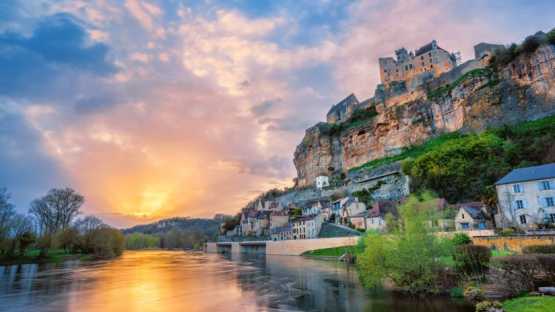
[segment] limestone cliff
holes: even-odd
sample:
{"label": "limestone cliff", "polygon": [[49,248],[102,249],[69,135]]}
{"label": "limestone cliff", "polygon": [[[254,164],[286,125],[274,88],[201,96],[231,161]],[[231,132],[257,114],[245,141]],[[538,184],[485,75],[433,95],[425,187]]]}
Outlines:
{"label": "limestone cliff", "polygon": [[375,97],[367,101],[378,114],[363,121],[338,124],[320,123],[308,129],[302,142],[297,146],[294,156],[294,161],[297,171],[297,187],[310,186],[318,175],[332,175],[344,173],[371,160],[398,153],[405,147],[420,143],[433,136],[452,131],[479,131],[489,127],[535,119],[550,115],[555,113],[555,45],[544,44],[532,53],[522,53],[505,66],[494,70],[475,60],[468,62],[412,91],[400,92],[392,94],[378,90]]}

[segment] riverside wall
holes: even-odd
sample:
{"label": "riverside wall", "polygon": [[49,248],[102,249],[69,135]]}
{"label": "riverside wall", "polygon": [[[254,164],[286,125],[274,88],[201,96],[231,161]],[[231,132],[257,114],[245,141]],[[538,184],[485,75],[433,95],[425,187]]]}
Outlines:
{"label": "riverside wall", "polygon": [[319,249],[346,246],[351,246],[356,245],[360,236],[352,236],[350,237],[338,237],[330,238],[308,239],[295,240],[273,241],[265,241],[265,248],[260,247],[260,242],[254,245],[249,242],[240,242],[224,243],[208,242],[205,246],[205,251],[208,253],[212,253],[231,252],[232,254],[243,253],[264,253],[268,255],[300,255],[307,251]]}

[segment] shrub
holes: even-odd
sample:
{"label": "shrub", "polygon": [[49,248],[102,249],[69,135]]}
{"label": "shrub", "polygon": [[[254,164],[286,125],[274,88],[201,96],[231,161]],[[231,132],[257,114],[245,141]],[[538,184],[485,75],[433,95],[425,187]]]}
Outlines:
{"label": "shrub", "polygon": [[455,246],[467,245],[472,243],[472,241],[470,237],[465,233],[457,233],[453,236],[452,241]]}
{"label": "shrub", "polygon": [[478,312],[486,312],[499,311],[503,311],[501,303],[497,301],[482,301],[476,305],[475,311]]}
{"label": "shrub", "polygon": [[547,34],[547,41],[551,44],[555,44],[555,28],[553,29],[549,32]]}
{"label": "shrub", "polygon": [[473,285],[469,285],[464,288],[463,295],[468,301],[472,302],[476,302],[484,299],[483,296],[483,292],[481,288],[477,286]]}
{"label": "shrub", "polygon": [[462,245],[457,247],[455,252],[454,257],[456,264],[457,269],[461,272],[465,274],[474,275],[478,275],[483,276],[487,271],[491,256],[491,252],[489,248],[484,246],[470,245]]}
{"label": "shrub", "polygon": [[106,227],[102,227],[92,231],[87,234],[86,242],[86,246],[89,252],[89,253],[93,253],[95,257],[107,259],[108,258],[112,258],[121,255],[124,249],[125,239],[123,235],[119,230],[112,228]]}
{"label": "shrub", "polygon": [[522,248],[522,253],[525,254],[555,254],[555,244],[552,244],[548,245],[538,245],[526,246]]}
{"label": "shrub", "polygon": [[537,49],[541,44],[541,39],[534,35],[530,36],[528,36],[521,45],[519,50],[525,53],[532,53],[536,51]]}
{"label": "shrub", "polygon": [[522,293],[534,290],[534,285],[535,277],[541,269],[536,256],[532,255],[519,255],[515,256],[500,257],[495,259],[501,270],[501,275],[497,282],[498,284],[502,285],[514,295],[518,295]]}
{"label": "shrub", "polygon": [[553,254],[537,254],[536,257],[538,263],[540,267],[545,278],[545,281],[551,283],[555,282],[555,255]]}

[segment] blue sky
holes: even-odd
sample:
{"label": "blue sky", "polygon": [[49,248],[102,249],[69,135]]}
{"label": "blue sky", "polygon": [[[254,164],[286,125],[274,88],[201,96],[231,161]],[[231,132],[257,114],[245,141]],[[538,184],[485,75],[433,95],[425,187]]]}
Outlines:
{"label": "blue sky", "polygon": [[19,211],[26,212],[30,201],[54,187],[73,186],[86,197],[85,214],[96,214],[115,225],[123,226],[168,216],[210,216],[217,212],[233,213],[260,192],[270,188],[290,185],[295,173],[292,161],[294,148],[302,138],[305,128],[323,119],[329,107],[352,92],[362,100],[372,95],[378,80],[377,57],[391,55],[398,46],[414,49],[434,39],[449,51],[461,51],[464,60],[473,57],[473,45],[482,41],[501,43],[517,42],[539,30],[547,31],[555,26],[555,3],[548,1],[279,1],[78,0],[70,1],[38,0],[31,1],[5,0],[0,3],[0,144],[0,185],[8,188]]}

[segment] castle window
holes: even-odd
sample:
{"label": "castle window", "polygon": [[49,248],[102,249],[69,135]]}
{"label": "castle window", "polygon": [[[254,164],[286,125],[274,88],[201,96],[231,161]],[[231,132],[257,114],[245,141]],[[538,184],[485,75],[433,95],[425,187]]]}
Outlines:
{"label": "castle window", "polygon": [[520,218],[520,223],[522,224],[526,224],[527,222],[526,217],[525,215],[521,215]]}

